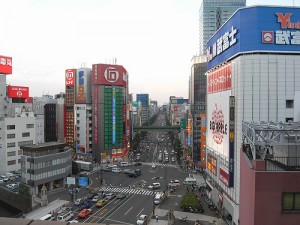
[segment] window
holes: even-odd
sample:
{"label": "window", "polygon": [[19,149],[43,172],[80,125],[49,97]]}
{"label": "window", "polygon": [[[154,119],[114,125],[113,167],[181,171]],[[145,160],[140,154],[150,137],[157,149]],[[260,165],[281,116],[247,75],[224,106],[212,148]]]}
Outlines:
{"label": "window", "polygon": [[7,148],[13,147],[17,146],[15,144],[15,142],[10,142],[12,143],[7,143]]}
{"label": "window", "polygon": [[286,108],[294,108],[294,100],[286,100]]}
{"label": "window", "polygon": [[7,152],[7,156],[10,157],[11,156],[15,156],[16,154],[16,152],[14,151],[9,151],[11,152]]}
{"label": "window", "polygon": [[300,213],[300,192],[298,193],[283,193],[282,196],[282,211],[299,211]]}
{"label": "window", "polygon": [[7,130],[14,130],[15,129],[15,125],[7,125]]}
{"label": "window", "polygon": [[26,124],[26,128],[34,128],[34,124]]}
{"label": "window", "polygon": [[10,139],[15,138],[15,134],[7,134],[7,139]]}
{"label": "window", "polygon": [[22,137],[29,137],[30,136],[30,132],[25,132],[27,133],[22,133]]}
{"label": "window", "polygon": [[22,155],[22,150],[18,150],[18,155]]}
{"label": "window", "polygon": [[11,161],[7,161],[7,165],[9,166],[10,165],[15,165],[16,164],[16,160],[9,160]]}

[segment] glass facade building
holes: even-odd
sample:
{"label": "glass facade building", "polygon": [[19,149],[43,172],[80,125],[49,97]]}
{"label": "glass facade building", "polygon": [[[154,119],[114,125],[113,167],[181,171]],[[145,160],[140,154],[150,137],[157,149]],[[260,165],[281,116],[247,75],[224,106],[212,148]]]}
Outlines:
{"label": "glass facade building", "polygon": [[229,18],[239,8],[246,6],[246,0],[203,0],[199,10],[199,40],[200,54],[206,54],[207,42],[212,36]]}

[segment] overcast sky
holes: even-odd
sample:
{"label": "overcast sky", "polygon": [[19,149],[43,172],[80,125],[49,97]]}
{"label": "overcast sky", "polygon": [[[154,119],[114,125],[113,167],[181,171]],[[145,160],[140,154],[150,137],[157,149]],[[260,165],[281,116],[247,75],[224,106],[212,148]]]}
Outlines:
{"label": "overcast sky", "polygon": [[[198,10],[200,6],[201,0],[0,0],[0,55],[11,56],[13,60],[13,74],[7,76],[7,84],[21,86],[28,86],[32,97],[48,94],[53,95],[64,91],[65,78],[65,69],[78,68],[83,66],[90,67],[96,63],[112,63],[115,57],[118,64],[123,65],[129,73],[129,92],[135,95],[141,93],[149,93],[151,100],[158,100],[159,105],[168,102],[169,96],[174,96],[188,98],[188,80],[190,73],[192,56],[198,54],[199,45],[198,40]],[[273,5],[300,6],[300,0],[247,0],[247,5]]]}

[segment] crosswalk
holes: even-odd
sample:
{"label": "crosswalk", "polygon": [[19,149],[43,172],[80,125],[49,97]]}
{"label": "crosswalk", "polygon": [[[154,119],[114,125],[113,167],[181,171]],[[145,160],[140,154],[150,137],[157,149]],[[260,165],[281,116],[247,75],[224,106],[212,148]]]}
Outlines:
{"label": "crosswalk", "polygon": [[158,167],[167,167],[178,168],[178,165],[169,163],[165,163],[151,162],[144,162],[141,164],[146,165],[152,166],[154,164]]}
{"label": "crosswalk", "polygon": [[124,188],[116,187],[103,187],[99,189],[99,192],[103,191],[104,192],[115,192],[113,193],[122,192],[128,194],[133,194],[146,195],[153,196],[155,195],[155,191],[145,189],[137,188],[128,188],[122,187]]}

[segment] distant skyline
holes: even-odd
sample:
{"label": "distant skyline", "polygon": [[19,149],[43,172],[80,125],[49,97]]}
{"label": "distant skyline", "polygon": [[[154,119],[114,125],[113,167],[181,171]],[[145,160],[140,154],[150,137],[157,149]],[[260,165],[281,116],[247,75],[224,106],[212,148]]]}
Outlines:
{"label": "distant skyline", "polygon": [[[198,55],[199,43],[198,11],[201,4],[201,0],[89,0],[0,0],[1,10],[1,16],[0,55],[12,56],[13,60],[13,75],[7,75],[7,84],[18,86],[28,86],[30,90],[30,96],[34,97],[46,94],[54,95],[60,92],[64,92],[65,76],[65,70],[83,66],[91,68],[92,64],[101,63],[113,63],[115,59],[118,64],[123,65],[129,73],[129,92],[133,94],[135,100],[136,94],[148,93],[151,100],[157,100],[159,105],[167,103],[170,96],[188,98],[188,81],[191,69],[191,60],[194,55]],[[300,6],[300,0],[247,0],[247,6],[256,5],[271,5]]]}

